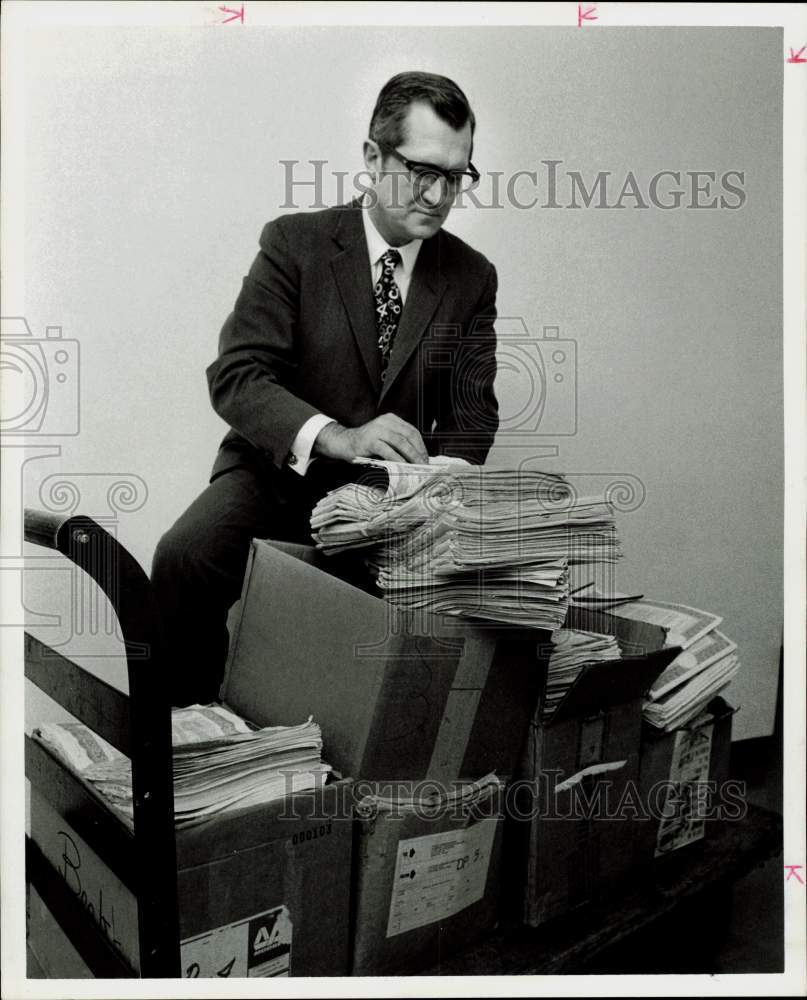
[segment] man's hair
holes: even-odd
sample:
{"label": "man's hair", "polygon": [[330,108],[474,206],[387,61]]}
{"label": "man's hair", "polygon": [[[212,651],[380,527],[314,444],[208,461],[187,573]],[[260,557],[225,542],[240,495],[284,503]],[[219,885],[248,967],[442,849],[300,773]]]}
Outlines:
{"label": "man's hair", "polygon": [[458,132],[470,121],[472,137],[475,129],[475,117],[464,93],[453,81],[446,77],[429,73],[412,71],[398,74],[389,80],[380,92],[370,122],[369,137],[378,144],[396,148],[405,141],[405,121],[409,108],[413,103],[420,102],[430,105],[436,114]]}

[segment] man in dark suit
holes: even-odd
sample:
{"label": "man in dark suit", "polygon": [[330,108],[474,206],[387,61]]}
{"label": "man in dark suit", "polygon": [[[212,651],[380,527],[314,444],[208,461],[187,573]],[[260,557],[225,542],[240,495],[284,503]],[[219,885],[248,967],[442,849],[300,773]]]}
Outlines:
{"label": "man in dark suit", "polygon": [[479,464],[487,457],[499,420],[494,392],[496,271],[486,258],[441,228],[457,195],[479,180],[471,161],[475,120],[464,94],[451,80],[430,74],[405,72],[389,81],[378,96],[363,157],[372,183],[361,200],[337,208],[283,216],[264,226],[257,255],[220,337],[219,357],[207,370],[212,406],[231,428],[221,445],[208,487],[162,538],[155,553],[152,576],[164,623],[172,673],[170,688],[174,705],[216,698],[227,650],[226,612],[239,596],[251,538],[259,536],[310,542],[309,517],[313,505],[329,489],[355,476],[354,457],[371,457],[422,463],[437,455]]}

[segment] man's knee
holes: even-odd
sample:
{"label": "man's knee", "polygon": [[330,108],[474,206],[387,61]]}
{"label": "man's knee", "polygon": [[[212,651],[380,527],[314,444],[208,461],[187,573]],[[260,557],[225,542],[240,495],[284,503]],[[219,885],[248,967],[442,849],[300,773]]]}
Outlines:
{"label": "man's knee", "polygon": [[207,561],[204,531],[194,530],[194,526],[180,520],[164,533],[158,543],[153,556],[151,578],[156,583],[177,578],[187,578],[201,573]]}
{"label": "man's knee", "polygon": [[152,559],[151,575],[152,581],[157,582],[171,576],[182,572],[183,547],[173,528],[161,536]]}
{"label": "man's knee", "polygon": [[186,511],[159,541],[153,557],[151,579],[158,586],[165,585],[172,586],[175,581],[203,585],[217,592],[223,589],[229,591],[237,583],[239,590],[248,555],[250,532],[241,528],[236,512],[230,520],[218,510],[199,509],[199,504]]}

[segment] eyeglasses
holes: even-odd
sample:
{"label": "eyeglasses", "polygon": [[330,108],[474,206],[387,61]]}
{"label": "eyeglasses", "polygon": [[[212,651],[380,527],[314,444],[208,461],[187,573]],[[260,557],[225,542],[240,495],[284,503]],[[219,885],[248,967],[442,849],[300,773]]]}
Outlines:
{"label": "eyeglasses", "polygon": [[470,162],[466,171],[447,171],[433,164],[409,160],[392,147],[381,145],[383,152],[397,159],[406,168],[416,199],[439,183],[440,200],[447,196],[471,190],[479,183],[480,175]]}

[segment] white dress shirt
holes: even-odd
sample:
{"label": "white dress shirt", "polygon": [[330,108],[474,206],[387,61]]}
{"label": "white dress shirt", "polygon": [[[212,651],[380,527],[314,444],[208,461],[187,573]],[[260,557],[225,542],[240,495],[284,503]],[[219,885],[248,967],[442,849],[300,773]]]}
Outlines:
{"label": "white dress shirt", "polygon": [[[401,294],[402,304],[405,303],[417,257],[423,240],[416,239],[405,245],[393,248],[384,239],[373,224],[367,209],[362,208],[362,217],[368,250],[368,257],[373,288],[380,278],[382,268],[381,259],[388,250],[393,249],[397,250],[402,259],[396,266],[393,276]],[[311,461],[311,453],[316,437],[325,425],[336,421],[323,414],[317,414],[305,422],[292,443],[288,460],[288,465],[301,475],[305,474]]]}

